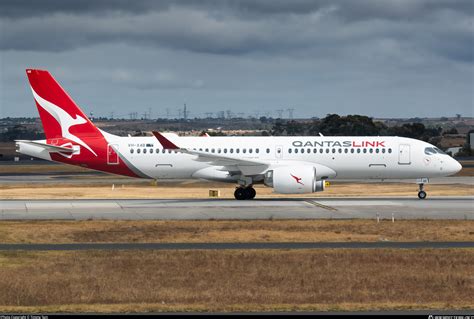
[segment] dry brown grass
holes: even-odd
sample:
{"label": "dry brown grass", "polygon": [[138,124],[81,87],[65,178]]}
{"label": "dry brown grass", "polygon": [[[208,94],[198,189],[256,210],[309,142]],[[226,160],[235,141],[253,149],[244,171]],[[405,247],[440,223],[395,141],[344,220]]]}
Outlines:
{"label": "dry brown grass", "polygon": [[[231,184],[190,183],[177,183],[165,186],[116,185],[114,190],[109,186],[94,186],[93,184],[85,186],[70,185],[68,186],[51,184],[47,185],[6,185],[0,186],[0,199],[85,199],[118,198],[129,199],[140,198],[144,199],[189,198],[207,198],[209,189],[220,189],[221,198],[234,198],[233,194],[235,186]],[[335,182],[323,192],[312,194],[274,194],[272,189],[261,185],[256,185],[257,198],[307,198],[330,197],[359,196],[405,196],[416,197],[418,190],[417,184],[375,183],[358,184],[352,183],[339,183]],[[425,188],[430,196],[455,196],[474,195],[474,186],[458,184],[447,185],[429,184]]]}
{"label": "dry brown grass", "polygon": [[474,241],[474,221],[440,220],[401,220],[394,223],[386,220],[380,223],[370,220],[279,220],[225,221],[104,221],[90,220],[92,221],[4,221],[0,222],[0,243],[73,243],[96,242],[329,242],[366,241],[370,242],[383,240],[398,241]]}
{"label": "dry brown grass", "polygon": [[326,310],[401,309],[470,309],[474,303],[474,253],[473,249],[443,250],[354,250],[252,251],[164,251],[18,252],[0,253],[0,311],[193,311]]}

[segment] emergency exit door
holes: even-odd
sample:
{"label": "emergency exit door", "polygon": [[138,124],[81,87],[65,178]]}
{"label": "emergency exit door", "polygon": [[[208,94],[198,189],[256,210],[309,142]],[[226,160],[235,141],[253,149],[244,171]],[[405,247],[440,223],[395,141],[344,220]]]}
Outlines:
{"label": "emergency exit door", "polygon": [[410,155],[410,145],[406,144],[400,144],[399,147],[399,159],[398,163],[401,165],[407,165],[411,164]]}

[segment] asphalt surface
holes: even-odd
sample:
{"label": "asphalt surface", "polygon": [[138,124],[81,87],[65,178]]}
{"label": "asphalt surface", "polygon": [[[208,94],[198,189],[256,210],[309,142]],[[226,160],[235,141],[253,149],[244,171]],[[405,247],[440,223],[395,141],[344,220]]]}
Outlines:
{"label": "asphalt surface", "polygon": [[474,248],[474,242],[303,242],[287,243],[264,242],[262,243],[82,243],[60,244],[0,244],[0,251],[24,250],[45,251],[67,251],[90,250],[264,250],[273,249],[290,250],[313,249],[433,249]]}
{"label": "asphalt surface", "polygon": [[237,219],[241,220],[264,219],[377,219],[445,219],[474,220],[474,196],[465,196],[463,197],[433,197],[423,200],[416,198],[406,197],[364,198],[324,198],[320,197],[312,199],[258,199],[247,201],[239,201],[232,199],[165,199],[67,200],[6,200],[0,201],[0,220],[44,220],[57,219],[62,220],[115,219],[128,220],[222,220]]}
{"label": "asphalt surface", "polygon": [[[45,172],[29,173],[0,173],[0,180],[2,184],[9,185],[34,184],[78,184],[91,183],[99,185],[124,184],[144,184],[149,185],[151,180],[124,177],[112,175],[94,171],[77,173],[63,172],[59,172],[53,173],[46,171]],[[430,179],[429,184],[457,184],[474,185],[474,178],[470,176],[457,176],[453,177],[443,177]],[[347,179],[336,179],[335,182],[342,183],[382,183],[380,179],[355,180]],[[387,179],[382,182],[389,184],[392,183],[408,183],[416,186],[416,179]],[[163,184],[185,182],[190,180],[185,180],[173,179],[169,180],[165,179],[159,179],[158,185]],[[203,181],[198,182],[203,184]]]}

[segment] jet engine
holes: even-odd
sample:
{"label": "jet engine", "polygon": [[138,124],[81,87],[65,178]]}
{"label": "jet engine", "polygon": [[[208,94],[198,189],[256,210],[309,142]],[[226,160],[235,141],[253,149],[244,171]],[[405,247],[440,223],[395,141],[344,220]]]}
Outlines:
{"label": "jet engine", "polygon": [[314,166],[306,165],[300,166],[288,166],[276,167],[266,172],[264,181],[265,185],[269,186],[274,188],[274,192],[284,194],[295,194],[310,193],[324,191],[325,187],[325,180],[317,180],[316,168]]}

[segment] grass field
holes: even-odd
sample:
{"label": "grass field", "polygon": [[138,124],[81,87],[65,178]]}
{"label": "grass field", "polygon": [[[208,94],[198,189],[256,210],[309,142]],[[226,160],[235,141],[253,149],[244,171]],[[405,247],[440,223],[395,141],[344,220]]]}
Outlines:
{"label": "grass field", "polygon": [[4,312],[34,311],[218,311],[311,310],[444,309],[472,309],[474,302],[474,250],[446,250],[315,250],[293,251],[128,251],[110,252],[103,251],[85,252],[18,252],[0,253],[0,310]]}
{"label": "grass field", "polygon": [[224,221],[102,221],[93,220],[89,221],[0,221],[0,243],[76,243],[99,242],[329,242],[367,241],[369,242],[385,240],[394,241],[474,241],[474,221],[438,220],[398,220],[394,223],[385,219],[379,223],[374,220],[286,220]]}

